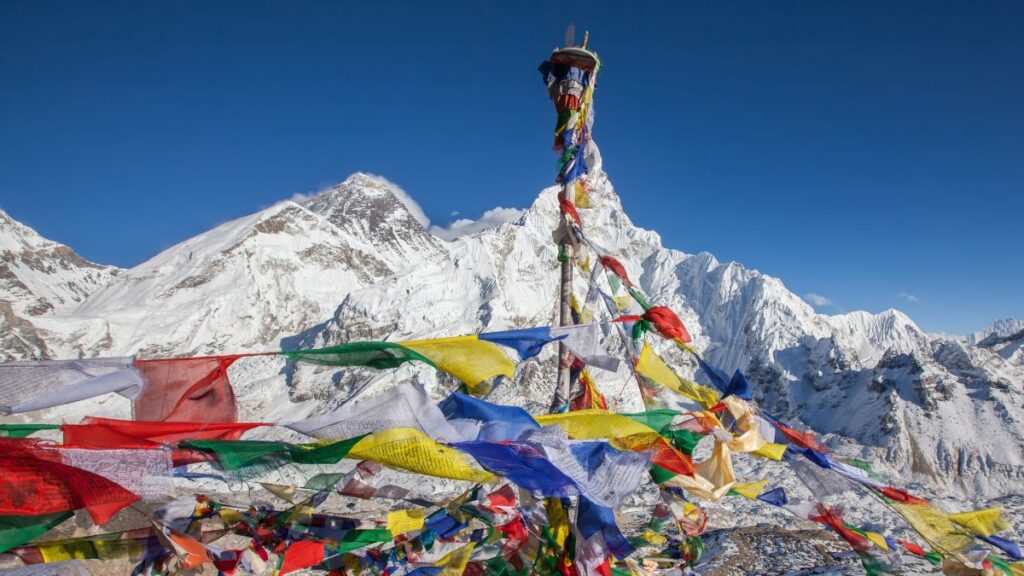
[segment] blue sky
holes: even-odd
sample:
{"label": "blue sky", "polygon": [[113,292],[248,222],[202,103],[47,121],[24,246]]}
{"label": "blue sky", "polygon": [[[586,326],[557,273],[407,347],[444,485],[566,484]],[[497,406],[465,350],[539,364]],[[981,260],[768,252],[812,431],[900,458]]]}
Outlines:
{"label": "blue sky", "polygon": [[572,21],[588,29],[606,65],[598,86],[595,131],[609,173],[635,223],[661,232],[666,245],[688,252],[706,251],[779,277],[798,295],[817,294],[821,312],[902,308],[927,330],[964,333],[1000,317],[1024,317],[1020,226],[1024,215],[1024,34],[1024,2],[672,2],[643,4],[619,2],[184,2],[5,2],[0,10],[0,208],[94,261],[130,266],[181,240],[298,192],[314,191],[359,170],[383,175],[407,189],[435,224],[446,224],[455,210],[472,218],[495,206],[526,207],[556,171],[549,140],[554,118],[535,69]]}

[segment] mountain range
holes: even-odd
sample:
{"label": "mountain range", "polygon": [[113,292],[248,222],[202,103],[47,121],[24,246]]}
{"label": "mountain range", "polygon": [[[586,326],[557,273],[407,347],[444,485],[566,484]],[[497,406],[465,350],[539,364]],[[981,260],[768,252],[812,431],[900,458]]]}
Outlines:
{"label": "mountain range", "polygon": [[[519,219],[449,241],[432,234],[385,179],[358,173],[315,196],[284,201],[188,239],[127,270],[90,262],[0,211],[0,357],[11,359],[118,356],[162,357],[260,351],[328,345],[352,340],[424,338],[554,324],[558,274],[557,249],[551,237],[559,218],[556,187],[545,189]],[[965,495],[981,499],[1021,496],[1024,483],[1024,321],[1005,321],[964,339],[927,335],[902,311],[821,315],[776,278],[705,253],[689,254],[664,246],[657,233],[633,226],[603,168],[598,147],[588,146],[593,207],[581,211],[588,238],[620,261],[650,300],[674,309],[688,327],[698,351],[726,372],[742,369],[755,390],[755,399],[773,414],[816,429],[838,454],[872,460],[878,469],[935,495]],[[438,398],[455,385],[445,376],[411,364],[390,373],[355,369],[295,368],[279,360],[233,365],[231,374],[245,414],[267,418],[295,417],[327,411],[354,398],[369,396],[403,379],[419,378]],[[555,373],[553,349],[520,365],[515,378],[498,386],[491,398],[542,413],[551,400]],[[594,369],[595,381],[617,411],[643,409],[625,366],[617,374]],[[36,418],[67,421],[91,412],[125,416],[126,402],[105,399],[56,408]],[[681,374],[703,380],[694,362],[675,349],[658,349]],[[604,344],[612,354],[621,348],[617,334],[609,328]],[[581,299],[587,290],[587,277],[577,272],[574,290]]]}

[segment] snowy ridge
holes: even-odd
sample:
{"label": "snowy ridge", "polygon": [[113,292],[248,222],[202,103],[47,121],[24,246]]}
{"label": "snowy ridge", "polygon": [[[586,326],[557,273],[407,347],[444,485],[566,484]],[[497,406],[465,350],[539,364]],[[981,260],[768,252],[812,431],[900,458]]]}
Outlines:
{"label": "snowy ridge", "polygon": [[[331,190],[299,202],[287,201],[194,237],[113,278],[74,310],[37,320],[42,347],[31,353],[3,341],[5,356],[45,355],[53,357],[137,354],[151,356],[225,353],[323,345],[353,340],[429,337],[552,324],[557,286],[557,253],[551,235],[559,216],[554,187],[545,189],[519,220],[448,242],[433,236],[382,180],[358,173]],[[606,253],[619,259],[650,299],[678,311],[705,357],[725,370],[744,369],[764,407],[779,416],[809,425],[823,433],[838,452],[880,462],[884,472],[917,482],[935,494],[969,493],[990,498],[1021,493],[1024,477],[1024,369],[992,349],[926,335],[901,311],[821,315],[777,279],[703,253],[692,255],[663,247],[659,235],[632,225],[603,169],[598,148],[588,146],[593,208],[581,211],[587,236]],[[392,371],[310,368],[282,373],[282,363],[249,371],[242,362],[232,373],[246,414],[284,418],[325,412],[353,398],[371,395],[401,381],[416,377],[438,396],[454,387],[447,377],[420,365]],[[498,385],[491,399],[539,411],[548,405],[554,382],[554,350],[547,350],[539,358],[521,364],[514,382]],[[594,370],[596,381],[617,411],[642,409],[625,367],[617,374]],[[684,375],[701,379],[691,359],[664,347],[665,358]],[[609,327],[605,347],[613,353],[621,349],[617,334]],[[574,289],[580,299],[586,294],[587,280],[577,272]],[[79,413],[70,409],[46,415],[51,419]]]}
{"label": "snowy ridge", "polygon": [[1014,319],[1001,319],[995,321],[987,327],[981,330],[968,335],[965,337],[968,343],[973,344],[979,344],[984,340],[992,336],[1001,337],[1011,336],[1024,330],[1024,320]]}

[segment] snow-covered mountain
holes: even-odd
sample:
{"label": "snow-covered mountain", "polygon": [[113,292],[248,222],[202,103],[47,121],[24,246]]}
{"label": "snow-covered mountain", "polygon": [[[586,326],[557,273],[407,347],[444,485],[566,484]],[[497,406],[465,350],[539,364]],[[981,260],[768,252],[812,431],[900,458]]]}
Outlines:
{"label": "snow-covered mountain", "polygon": [[[554,188],[545,189],[519,220],[446,243],[431,234],[384,181],[358,173],[333,189],[303,201],[287,201],[194,237],[112,278],[75,308],[32,320],[39,347],[3,345],[7,357],[208,354],[321,345],[359,339],[403,339],[552,324],[557,286],[557,256],[551,233],[559,217]],[[838,452],[879,461],[884,471],[919,482],[929,491],[994,497],[1021,493],[1024,482],[1024,368],[989,348],[926,335],[901,311],[824,316],[786,288],[782,281],[734,263],[721,263],[708,253],[690,254],[664,247],[658,234],[632,225],[602,167],[599,150],[589,146],[594,208],[582,211],[588,238],[625,264],[631,277],[652,300],[677,310],[704,356],[727,371],[745,370],[762,405],[778,416],[803,422],[826,434]],[[401,379],[418,378],[440,395],[453,384],[428,368],[408,366],[389,372],[316,368],[278,374],[279,364],[268,373],[232,373],[246,411],[259,416],[324,412],[355,396],[369,395]],[[498,386],[492,398],[540,411],[549,403],[553,385],[553,349],[521,365],[514,381]],[[624,366],[620,373],[593,372],[616,410],[641,408]],[[683,373],[701,379],[691,359],[667,348],[663,355]],[[618,336],[609,328],[607,350],[619,350]],[[576,274],[577,297],[586,295],[586,279]]]}
{"label": "snow-covered mountain", "polygon": [[70,311],[90,294],[104,285],[122,270],[115,267],[97,264],[84,259],[67,246],[44,238],[31,228],[15,220],[0,209],[0,348],[5,354],[28,357],[49,355],[45,340],[38,332],[33,319]]}
{"label": "snow-covered mountain", "polygon": [[997,320],[982,330],[969,334],[965,338],[969,343],[977,345],[986,339],[993,336],[998,337],[1008,337],[1024,330],[1024,320],[1007,318]]}

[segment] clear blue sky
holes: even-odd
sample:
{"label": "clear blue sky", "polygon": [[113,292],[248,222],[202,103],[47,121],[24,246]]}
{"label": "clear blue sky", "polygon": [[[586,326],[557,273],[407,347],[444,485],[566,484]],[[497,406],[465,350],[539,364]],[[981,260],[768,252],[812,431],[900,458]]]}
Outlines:
{"label": "clear blue sky", "polygon": [[411,193],[435,223],[445,224],[454,210],[473,217],[494,206],[526,207],[556,171],[549,140],[554,118],[535,69],[572,21],[589,30],[606,64],[598,87],[595,135],[628,213],[638,224],[659,231],[668,246],[693,253],[705,250],[779,277],[798,294],[818,293],[832,302],[820,311],[904,309],[925,329],[963,334],[999,317],[1024,317],[1021,223],[1024,217],[1024,2],[765,2],[548,2],[477,2],[3,2],[0,15],[0,208],[93,260],[129,267],[196,233],[299,192],[314,190],[360,170],[385,175]]}

